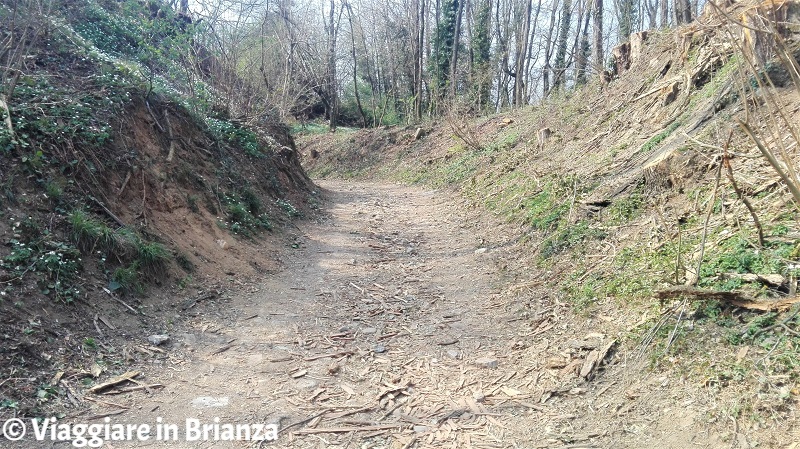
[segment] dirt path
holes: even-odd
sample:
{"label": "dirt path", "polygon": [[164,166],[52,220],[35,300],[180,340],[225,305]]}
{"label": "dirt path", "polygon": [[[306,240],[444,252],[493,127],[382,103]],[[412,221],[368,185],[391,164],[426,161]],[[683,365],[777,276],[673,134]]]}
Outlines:
{"label": "dirt path", "polygon": [[[114,422],[175,424],[179,427],[178,441],[114,442],[104,447],[187,447],[385,448],[640,447],[658,442],[659,447],[686,447],[698,444],[696,429],[679,434],[697,423],[687,406],[676,421],[675,412],[652,410],[645,421],[632,411],[648,402],[626,404],[624,380],[588,382],[580,375],[592,353],[610,342],[604,335],[580,335],[563,320],[569,306],[547,298],[509,298],[509,292],[518,291],[504,267],[512,262],[502,227],[466,209],[447,194],[408,187],[324,181],[330,200],[327,219],[304,225],[294,249],[281,256],[286,269],[236,297],[197,306],[183,333],[173,334],[172,346],[143,368],[146,384],[159,383],[163,388],[110,397],[94,411],[100,416],[115,409],[114,402],[131,407],[125,413],[111,416]],[[206,424],[277,424],[281,430],[276,442],[265,443],[213,441],[213,431],[199,441],[186,442],[186,418]],[[647,390],[659,395],[663,385],[639,379]],[[715,447],[705,436],[699,447]]]}
{"label": "dirt path", "polygon": [[[186,418],[196,418],[205,423],[219,417],[221,423],[280,423],[282,430],[275,447],[361,447],[366,440],[370,447],[402,447],[415,439],[420,443],[447,443],[453,447],[481,446],[481,442],[506,447],[528,439],[505,429],[508,418],[521,419],[540,408],[524,401],[525,386],[535,382],[532,370],[517,365],[507,356],[517,337],[492,300],[500,274],[460,209],[441,194],[406,187],[324,182],[323,186],[331,192],[330,218],[306,228],[298,248],[285,259],[286,270],[268,278],[249,296],[232,299],[221,311],[191,320],[192,331],[174,337],[180,355],[148,371],[148,382],[164,383],[165,389],[137,400],[136,413],[125,414],[125,422],[155,423],[158,416],[166,423],[183,423]],[[492,405],[502,390],[522,398],[498,408]],[[244,443],[200,442],[185,447],[243,447]],[[324,428],[367,429],[354,432],[303,434]],[[149,442],[154,446],[182,447],[177,443]],[[287,427],[315,416],[310,423]]]}

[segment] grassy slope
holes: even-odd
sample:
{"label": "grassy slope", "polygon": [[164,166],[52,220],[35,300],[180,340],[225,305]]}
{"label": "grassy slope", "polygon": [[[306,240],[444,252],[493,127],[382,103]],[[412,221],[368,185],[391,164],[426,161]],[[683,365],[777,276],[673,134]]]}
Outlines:
{"label": "grassy slope", "polygon": [[[596,84],[555,96],[537,106],[476,120],[466,129],[480,141],[480,148],[469,148],[446,121],[424,125],[426,136],[414,142],[416,127],[342,132],[334,136],[309,134],[300,139],[308,169],[314,176],[371,177],[456,189],[478,206],[517,225],[524,251],[537,267],[533,278],[546,282],[539,292],[557,291],[561,299],[572,303],[577,314],[590,319],[610,316],[628,354],[644,348],[653,367],[690,379],[720,393],[726,413],[758,420],[779,416],[795,402],[800,374],[800,362],[795,353],[800,337],[768,326],[783,318],[791,328],[799,323],[791,314],[752,312],[716,301],[654,301],[653,292],[693,279],[700,259],[703,232],[708,230],[698,286],[725,291],[734,290],[763,299],[785,294],[786,284],[779,291],[759,282],[748,282],[733,275],[746,273],[794,275],[800,251],[797,209],[771,170],[744,136],[732,127],[733,119],[742,115],[742,107],[729,83],[735,80],[736,58],[721,33],[693,30],[697,33],[686,53],[676,52],[674,32],[652,33],[642,56],[634,62],[631,70],[602,90]],[[716,157],[731,128],[734,133],[730,149],[738,155],[731,160],[738,184],[753,203],[766,232],[765,246],[759,249],[752,219],[724,176],[715,195]],[[779,88],[792,111],[799,103],[793,90]],[[548,126],[554,135],[540,146],[536,132]],[[676,84],[678,96],[671,103],[667,97]]]}

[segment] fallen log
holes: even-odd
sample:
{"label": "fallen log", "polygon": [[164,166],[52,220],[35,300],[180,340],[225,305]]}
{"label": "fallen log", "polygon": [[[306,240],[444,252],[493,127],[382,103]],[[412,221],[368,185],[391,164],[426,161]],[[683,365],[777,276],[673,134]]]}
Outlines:
{"label": "fallen log", "polygon": [[741,293],[710,290],[684,286],[676,286],[656,292],[654,296],[661,301],[682,297],[686,297],[696,300],[716,300],[730,304],[737,307],[745,308],[750,310],[767,311],[777,311],[786,310],[795,304],[800,303],[800,296],[791,297],[774,300],[757,300]]}

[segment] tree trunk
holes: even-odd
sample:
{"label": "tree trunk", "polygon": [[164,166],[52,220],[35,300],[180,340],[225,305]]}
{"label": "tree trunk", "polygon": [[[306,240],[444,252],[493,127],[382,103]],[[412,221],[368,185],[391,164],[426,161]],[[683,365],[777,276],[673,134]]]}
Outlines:
{"label": "tree trunk", "polygon": [[459,51],[459,45],[463,12],[464,8],[464,1],[458,1],[458,8],[453,37],[452,52],[452,56],[450,68],[450,94],[452,99],[456,99],[457,85],[457,74]]}
{"label": "tree trunk", "polygon": [[476,13],[475,22],[471,47],[473,59],[471,78],[471,88],[475,98],[476,110],[481,111],[486,109],[490,101],[491,87],[491,75],[490,71],[491,51],[491,25],[493,0],[482,0]]}
{"label": "tree trunk", "polygon": [[552,69],[550,62],[554,46],[554,34],[557,14],[558,6],[558,0],[553,3],[550,20],[550,24],[546,40],[545,53],[545,58],[543,70],[543,97],[548,96],[551,90],[550,81],[550,76]]}
{"label": "tree trunk", "polygon": [[354,95],[359,113],[362,120],[362,125],[365,129],[367,126],[367,119],[361,103],[359,90],[358,87],[358,67],[356,47],[355,31],[353,20],[352,6],[346,2],[343,5],[347,8],[351,34],[351,54],[353,61],[353,81]]}
{"label": "tree trunk", "polygon": [[528,0],[525,4],[525,11],[523,17],[523,24],[522,29],[517,38],[515,69],[514,96],[514,106],[519,107],[526,103],[524,96],[525,76],[524,72],[527,55],[528,41],[532,11],[532,0]]}
{"label": "tree trunk", "polygon": [[587,77],[588,59],[591,52],[591,48],[589,42],[589,25],[590,19],[589,0],[585,0],[586,2],[582,8],[586,10],[584,13],[584,19],[582,31],[578,30],[581,37],[578,46],[576,57],[576,84],[581,85],[585,84]]}
{"label": "tree trunk", "polygon": [[541,45],[541,42],[533,38],[536,34],[536,32],[542,5],[542,0],[538,0],[536,11],[532,20],[532,28],[528,34],[529,36],[529,44],[527,52],[527,56],[524,67],[524,74],[525,80],[523,96],[527,99],[529,99],[532,92],[536,92],[536,83],[534,78],[531,73],[532,59],[534,45],[534,41]]}
{"label": "tree trunk", "polygon": [[568,44],[568,40],[572,14],[571,10],[572,6],[572,0],[565,0],[563,6],[558,40],[556,45],[557,49],[555,59],[553,89],[559,89],[564,83],[564,79],[567,66],[566,59]]}
{"label": "tree trunk", "polygon": [[572,47],[565,64],[565,73],[564,77],[566,80],[566,70],[570,65],[575,64],[575,73],[576,82],[579,75],[578,72],[578,67],[579,59],[581,56],[581,50],[582,26],[584,22],[584,15],[587,11],[586,4],[586,0],[577,0],[576,6],[577,8],[577,29]]}
{"label": "tree trunk", "polygon": [[414,56],[415,62],[415,87],[414,114],[416,119],[420,120],[422,116],[423,90],[424,61],[423,56],[424,55],[423,48],[425,40],[426,0],[415,1],[415,8],[417,16],[418,30],[416,47],[416,51]]}
{"label": "tree trunk", "polygon": [[658,14],[659,0],[644,0],[647,9],[648,17],[648,29],[655,29],[658,27],[657,16]]}
{"label": "tree trunk", "polygon": [[497,38],[500,55],[499,67],[497,79],[498,79],[498,94],[496,102],[496,109],[500,109],[510,104],[509,91],[509,86],[511,74],[511,70],[509,66],[509,51],[510,21],[511,13],[507,10],[501,11],[504,6],[508,9],[508,1],[504,4],[499,2],[496,9],[495,18],[497,25]]}
{"label": "tree trunk", "polygon": [[327,85],[329,124],[329,130],[334,133],[337,126],[339,107],[336,68],[336,46],[338,27],[335,18],[336,17],[335,10],[336,5],[334,0],[330,0],[330,5],[328,29],[328,36],[327,75]]}
{"label": "tree trunk", "polygon": [[668,28],[670,25],[669,2],[669,0],[660,0],[661,27],[662,28]]}
{"label": "tree trunk", "polygon": [[616,3],[617,9],[617,14],[619,22],[619,38],[621,42],[628,40],[630,35],[633,33],[636,26],[636,0],[620,0]]}
{"label": "tree trunk", "polygon": [[604,59],[603,38],[603,0],[594,0],[593,25],[593,57],[597,72],[602,72],[605,63]]}
{"label": "tree trunk", "polygon": [[677,26],[690,23],[692,20],[692,16],[691,5],[690,0],[675,0],[674,8],[675,10],[675,22]]}

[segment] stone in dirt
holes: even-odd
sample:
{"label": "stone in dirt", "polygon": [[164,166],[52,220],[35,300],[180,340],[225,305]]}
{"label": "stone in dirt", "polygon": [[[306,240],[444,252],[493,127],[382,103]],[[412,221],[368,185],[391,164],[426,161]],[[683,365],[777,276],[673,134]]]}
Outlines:
{"label": "stone in dirt", "polygon": [[490,357],[485,357],[475,360],[475,365],[482,368],[493,369],[497,368],[499,363],[498,359]]}
{"label": "stone in dirt", "polygon": [[375,353],[384,353],[386,350],[385,346],[381,345],[376,345],[373,350],[374,350]]}
{"label": "stone in dirt", "polygon": [[198,397],[191,401],[191,405],[194,407],[203,408],[220,407],[224,407],[229,405],[229,397]]}
{"label": "stone in dirt", "polygon": [[441,346],[445,346],[452,345],[458,342],[458,340],[454,338],[450,337],[443,337],[437,341],[437,344]]}
{"label": "stone in dirt", "polygon": [[476,250],[473,252],[477,255],[482,254],[487,252],[489,250],[486,248],[480,248]]}
{"label": "stone in dirt", "polygon": [[164,334],[160,334],[162,335],[150,335],[148,338],[148,342],[155,346],[158,346],[168,342],[170,339],[169,335]]}

